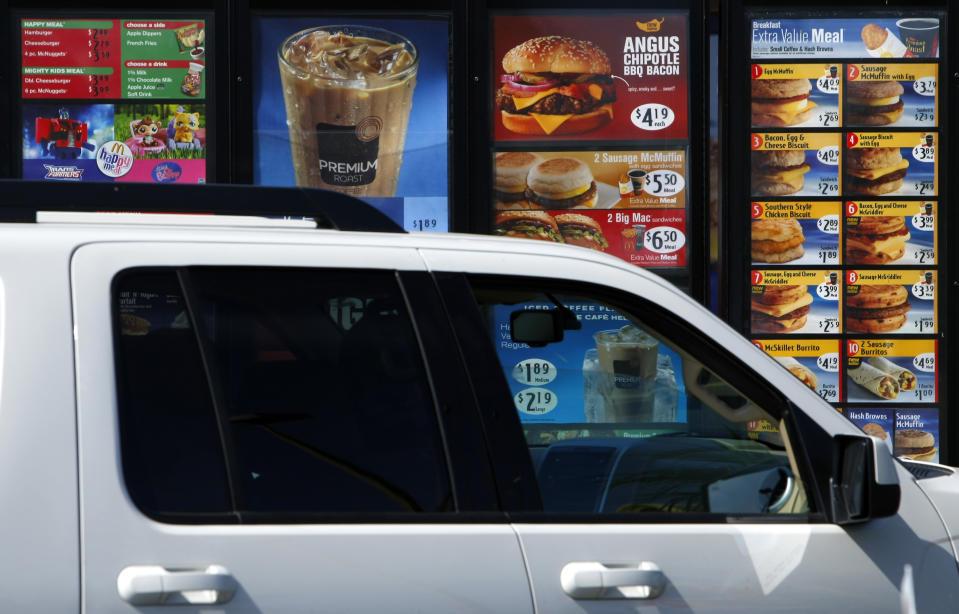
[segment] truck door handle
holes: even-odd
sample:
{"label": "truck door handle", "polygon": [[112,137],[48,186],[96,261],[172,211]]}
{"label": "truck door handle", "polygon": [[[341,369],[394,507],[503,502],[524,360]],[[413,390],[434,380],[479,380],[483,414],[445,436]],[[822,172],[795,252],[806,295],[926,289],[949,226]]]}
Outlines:
{"label": "truck door handle", "polygon": [[638,564],[620,565],[608,565],[597,562],[571,562],[564,566],[561,572],[561,585],[566,594],[575,599],[654,599],[663,593],[666,581],[665,576],[658,566],[650,562],[642,562]]}
{"label": "truck door handle", "polygon": [[211,565],[203,569],[166,568],[161,566],[145,565],[125,567],[117,577],[117,588],[120,598],[133,605],[162,605],[187,604],[204,605],[221,604],[229,602],[236,592],[237,582],[223,566]]}

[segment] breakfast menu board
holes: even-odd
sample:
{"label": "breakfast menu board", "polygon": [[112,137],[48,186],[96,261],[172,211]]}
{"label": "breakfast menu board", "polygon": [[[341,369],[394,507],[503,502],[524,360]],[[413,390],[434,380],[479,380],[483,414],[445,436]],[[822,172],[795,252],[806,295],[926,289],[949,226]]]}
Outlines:
{"label": "breakfast menu board", "polygon": [[20,18],[22,155],[22,178],[49,181],[100,181],[172,183],[205,183],[207,176],[208,121],[213,99],[208,86],[208,67],[211,51],[207,32],[210,20],[152,17],[93,18],[28,17]]}
{"label": "breakfast menu board", "polygon": [[751,311],[749,333],[755,343],[871,435],[891,440],[898,455],[938,459],[941,392],[939,374],[941,299],[936,289],[941,267],[938,224],[942,186],[939,76],[944,73],[941,64],[940,14],[918,10],[913,14],[799,17],[765,12],[747,18],[751,58],[747,66],[750,132],[742,141],[750,156],[748,217],[750,226],[749,295]]}
{"label": "breakfast menu board", "polygon": [[669,268],[687,267],[687,214],[690,201],[688,11],[643,11],[627,14],[494,14],[491,56],[492,196],[493,232],[500,235],[568,243],[612,254],[637,266]]}

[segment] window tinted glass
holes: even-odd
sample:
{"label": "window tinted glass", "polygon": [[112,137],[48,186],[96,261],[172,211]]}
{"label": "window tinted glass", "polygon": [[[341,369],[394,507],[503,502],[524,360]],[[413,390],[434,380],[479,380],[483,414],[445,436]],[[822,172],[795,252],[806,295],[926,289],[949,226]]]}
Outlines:
{"label": "window tinted glass", "polygon": [[[448,473],[435,410],[418,344],[396,280],[390,273],[295,270],[195,268],[184,277],[190,303],[200,335],[193,334],[192,322],[184,311],[196,360],[187,366],[179,355],[158,355],[149,364],[155,374],[191,370],[192,395],[205,398],[204,413],[220,417],[205,432],[204,441],[183,454],[202,449],[226,455],[237,509],[245,519],[290,518],[317,513],[434,512],[452,510]],[[159,332],[157,322],[170,317],[154,303],[121,306],[121,320],[135,309],[150,325],[140,341],[147,348]],[[152,273],[127,276],[124,286],[151,280]],[[126,403],[120,411],[133,415],[140,411],[136,403]],[[222,468],[218,477],[220,491],[227,490]],[[197,347],[197,335],[201,339],[206,372]],[[179,395],[170,393],[169,405],[179,403]],[[142,396],[143,388],[135,387],[130,397]],[[217,425],[223,433],[223,445],[219,444]]]}
{"label": "window tinted glass", "polygon": [[[529,286],[517,290],[516,284],[486,279],[474,282],[474,291],[488,321],[524,432],[546,512],[611,514],[643,512],[747,514],[808,513],[808,502],[775,417],[718,374],[717,364],[702,364],[697,347],[684,347],[685,332],[642,316],[642,306],[623,306],[579,292]],[[543,314],[555,315],[555,327],[544,321]],[[749,381],[757,375],[745,373],[736,381]],[[521,313],[537,313],[536,317],[522,318]]]}

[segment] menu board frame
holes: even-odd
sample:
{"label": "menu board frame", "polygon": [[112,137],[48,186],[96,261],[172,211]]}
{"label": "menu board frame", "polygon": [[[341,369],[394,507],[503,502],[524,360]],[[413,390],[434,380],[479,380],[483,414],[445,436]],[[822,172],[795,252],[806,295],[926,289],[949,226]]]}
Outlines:
{"label": "menu board frame", "polygon": [[[948,324],[944,320],[957,291],[951,275],[957,257],[943,246],[955,219],[947,206],[955,178],[948,171],[955,130],[948,114],[956,55],[953,45],[956,24],[945,1],[914,10],[905,5],[875,10],[865,3],[844,2],[828,9],[787,6],[776,7],[742,0],[724,4],[726,48],[722,58],[728,89],[720,100],[724,134],[723,176],[733,178],[725,184],[725,219],[721,230],[727,292],[725,304],[728,321],[749,338],[768,339],[750,330],[752,279],[757,268],[836,270],[844,312],[839,334],[806,334],[784,331],[774,339],[794,341],[838,339],[842,397],[831,404],[841,411],[853,409],[858,417],[872,409],[886,411],[890,416],[935,413],[937,461],[955,464],[959,452],[950,448],[957,426],[949,413],[950,383],[955,378]],[[840,135],[838,193],[828,196],[785,196],[757,196],[752,156],[755,133],[765,131],[789,135],[827,133]],[[804,118],[789,118],[795,125],[763,127],[774,119],[751,117],[750,107],[734,101],[753,101],[753,82],[770,64],[775,72],[793,65],[834,63],[840,65],[839,122],[814,129],[803,123]],[[772,226],[756,237],[754,202],[765,201],[840,201],[838,263],[818,265],[799,264],[794,253],[782,257],[779,264],[768,264],[767,256],[742,249],[743,244],[766,250],[758,241],[772,238]],[[923,125],[923,116],[888,122],[854,116],[848,84],[862,75],[858,68],[918,66],[923,63],[938,64],[938,85],[933,107],[937,116],[935,126]],[[856,147],[887,145],[867,141],[891,137],[889,152],[908,139],[910,146],[901,148],[908,178],[919,169],[929,171],[935,194],[920,193],[926,176],[900,189],[873,194],[856,181],[883,174],[858,170],[861,153],[848,154]],[[786,32],[796,24],[823,23],[830,32],[828,19],[845,20],[847,39],[820,46],[832,49],[832,55],[803,52],[802,36],[769,46],[753,57],[755,24],[769,21]],[[898,19],[925,17],[939,19],[938,56],[915,58],[895,33]],[[882,399],[874,364],[894,372],[898,368],[915,371],[925,383],[920,388],[934,390],[933,397],[908,383],[900,399],[892,394]],[[886,288],[897,297],[886,301],[889,319],[879,325],[868,308],[876,306],[867,296],[878,297]],[[928,132],[935,146],[934,168],[927,169],[912,154],[912,148],[921,146]],[[934,330],[925,330],[922,318],[911,321],[901,312],[915,303],[924,315],[932,302]],[[923,235],[919,244],[913,245],[909,237],[924,229],[922,211],[935,212],[934,236]],[[912,281],[922,285],[926,270],[935,282],[934,300],[926,300],[924,286],[913,292]],[[886,35],[867,41],[869,32],[859,33],[870,22],[887,25]],[[913,83],[907,81],[899,100],[916,111]],[[904,357],[914,342],[925,347],[916,357]],[[872,288],[853,283],[862,268]],[[886,215],[890,227],[877,229],[875,215]],[[935,356],[935,373],[924,372],[930,354]],[[899,250],[905,241],[915,253],[903,258]],[[907,333],[906,321],[924,331]],[[871,234],[864,243],[847,239]],[[931,252],[934,264],[920,264]],[[899,88],[890,88],[885,97],[894,97]],[[886,47],[873,49],[881,37]],[[891,100],[879,98],[874,104],[880,105]],[[918,429],[911,421],[903,429]],[[820,84],[813,79],[813,95]],[[908,299],[901,308],[900,294]],[[854,230],[864,219],[862,231]],[[890,81],[885,74],[874,78]],[[864,364],[867,371],[854,370]],[[799,51],[790,58],[791,48]]]}
{"label": "menu board frame", "polygon": [[[670,4],[649,2],[633,3],[614,1],[577,9],[537,0],[518,7],[502,1],[472,4],[470,16],[471,49],[482,50],[470,55],[472,117],[470,128],[470,152],[472,157],[470,179],[470,226],[473,232],[493,233],[496,210],[494,204],[495,155],[515,151],[558,152],[567,151],[615,154],[684,149],[686,154],[684,227],[685,239],[685,261],[673,260],[665,266],[655,266],[650,262],[639,261],[634,264],[650,268],[687,291],[697,300],[705,301],[708,282],[708,221],[705,197],[707,193],[706,124],[707,43],[705,27],[706,3],[693,0]],[[498,78],[505,49],[501,49],[498,57],[494,46],[497,17],[533,18],[544,17],[596,19],[634,15],[645,18],[657,12],[683,15],[686,21],[685,74],[687,121],[686,138],[660,139],[655,138],[608,140],[590,139],[588,134],[568,135],[554,140],[541,138],[496,140],[498,117],[494,123],[494,99],[500,84]],[[618,245],[629,239],[617,233],[613,236],[608,225],[602,228],[610,245]],[[602,45],[607,53],[622,56],[621,42],[604,41]],[[640,232],[636,225],[650,230],[651,225],[639,220],[633,225],[631,219],[626,232]],[[634,245],[632,250],[618,249],[616,255],[622,258],[638,251]],[[557,34],[576,38],[575,29]],[[659,228],[675,223],[671,221],[654,222]],[[624,60],[610,55],[613,67]],[[596,218],[599,210],[586,211],[588,217]],[[603,219],[600,224],[617,224],[616,220]]]}
{"label": "menu board frame", "polygon": [[[23,85],[24,65],[22,51],[22,19],[54,20],[97,20],[153,22],[162,21],[204,21],[205,37],[204,47],[210,50],[203,59],[204,87],[201,101],[195,104],[203,106],[202,126],[209,136],[204,143],[203,183],[214,183],[226,175],[222,168],[223,162],[230,159],[230,152],[224,151],[229,142],[229,117],[217,92],[223,87],[222,79],[226,71],[219,70],[219,65],[229,51],[223,47],[228,38],[219,36],[219,24],[214,11],[208,6],[202,6],[195,10],[188,10],[177,7],[156,12],[139,9],[129,10],[82,9],[66,11],[56,11],[43,7],[34,10],[18,7],[8,10],[10,36],[8,50],[13,59],[10,83],[10,116],[14,118],[19,129],[24,122],[25,108],[35,100],[43,106],[52,108],[62,106],[69,112],[69,106],[91,105],[91,98],[23,98]],[[112,96],[102,98],[102,104],[117,105],[134,105],[137,100],[167,106],[173,109],[188,99],[180,97],[135,98]],[[22,138],[13,138],[10,144],[10,177],[24,177],[24,154]],[[176,165],[166,165],[162,173],[153,173],[152,182],[162,183],[176,181],[179,171]],[[114,137],[115,141],[124,142],[124,138]],[[176,79],[174,85],[179,90],[180,83]],[[192,110],[186,105],[186,112]]]}

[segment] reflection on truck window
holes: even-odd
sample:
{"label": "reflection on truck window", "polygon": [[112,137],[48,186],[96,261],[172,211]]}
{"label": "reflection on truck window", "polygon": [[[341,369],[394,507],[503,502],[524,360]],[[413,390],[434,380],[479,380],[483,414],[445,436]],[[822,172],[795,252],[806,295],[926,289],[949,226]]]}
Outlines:
{"label": "reflection on truck window", "polygon": [[141,510],[165,520],[216,521],[214,513],[244,522],[303,522],[324,514],[452,512],[451,489],[435,409],[415,334],[395,277],[391,273],[291,269],[198,268],[131,272],[121,276],[115,291],[121,442],[127,487]]}
{"label": "reflection on truck window", "polygon": [[[663,330],[628,310],[582,294],[496,288],[494,281],[475,282],[474,292],[486,316],[534,464],[545,511],[573,513],[704,512],[731,514],[803,513],[810,511],[798,472],[784,444],[778,420],[672,340],[680,331]],[[572,313],[554,320],[552,333],[547,317],[543,334],[557,336],[551,343],[523,335],[540,334],[533,329],[514,332],[510,325],[533,320],[515,314],[528,311]]]}

